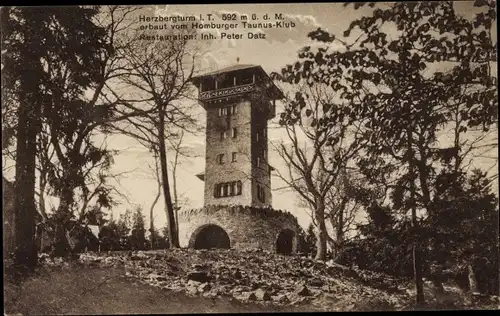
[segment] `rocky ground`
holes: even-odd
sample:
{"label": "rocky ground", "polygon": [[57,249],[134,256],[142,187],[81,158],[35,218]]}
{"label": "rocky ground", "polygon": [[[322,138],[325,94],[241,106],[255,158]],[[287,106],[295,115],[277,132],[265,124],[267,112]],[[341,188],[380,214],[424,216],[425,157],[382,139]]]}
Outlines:
{"label": "rocky ground", "polygon": [[[402,280],[396,280],[384,275],[352,269],[331,263],[325,263],[296,256],[282,256],[261,251],[239,252],[232,250],[196,250],[176,249],[178,250],[139,252],[117,252],[106,254],[85,253],[80,255],[79,261],[85,265],[104,267],[122,268],[125,275],[146,284],[175,292],[181,292],[193,297],[235,299],[241,302],[266,306],[309,306],[312,311],[406,310],[413,309],[413,295],[410,282]],[[464,298],[463,294],[453,288],[445,287],[446,292],[438,297],[433,293],[431,288],[426,287],[427,309],[498,309],[498,297]],[[62,260],[56,260],[41,256],[46,265],[64,264]]]}

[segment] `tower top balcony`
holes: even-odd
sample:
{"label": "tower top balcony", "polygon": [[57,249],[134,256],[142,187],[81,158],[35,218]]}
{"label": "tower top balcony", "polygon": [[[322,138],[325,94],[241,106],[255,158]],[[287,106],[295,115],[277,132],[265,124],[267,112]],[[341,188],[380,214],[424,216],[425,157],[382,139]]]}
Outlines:
{"label": "tower top balcony", "polygon": [[274,84],[272,80],[262,68],[261,66],[248,64],[244,65],[236,65],[202,75],[194,77],[190,80],[199,88],[198,100],[205,109],[212,104],[216,104],[249,94],[252,99],[258,98],[262,101],[268,102],[284,98],[282,91]]}

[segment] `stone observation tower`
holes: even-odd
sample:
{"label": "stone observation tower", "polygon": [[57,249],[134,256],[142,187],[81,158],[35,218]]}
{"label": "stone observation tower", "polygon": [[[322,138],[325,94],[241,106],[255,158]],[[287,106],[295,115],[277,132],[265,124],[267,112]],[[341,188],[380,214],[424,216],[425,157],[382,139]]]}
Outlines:
{"label": "stone observation tower", "polygon": [[198,100],[206,111],[206,161],[205,172],[196,176],[205,183],[204,192],[204,208],[197,210],[186,210],[179,213],[180,245],[198,248],[229,248],[242,249],[257,248],[284,253],[290,253],[296,251],[296,239],[298,226],[296,218],[287,212],[272,210],[271,175],[272,168],[268,161],[268,120],[275,117],[275,100],[283,98],[283,94],[259,65],[237,65],[193,78],[192,82],[199,88]]}

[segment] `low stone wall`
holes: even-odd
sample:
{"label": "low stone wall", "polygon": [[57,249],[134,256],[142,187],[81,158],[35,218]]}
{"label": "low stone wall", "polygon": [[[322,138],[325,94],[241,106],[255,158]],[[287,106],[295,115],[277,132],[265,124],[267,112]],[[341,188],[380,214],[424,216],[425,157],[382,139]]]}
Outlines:
{"label": "low stone wall", "polygon": [[286,231],[293,231],[294,235],[292,244],[293,252],[297,252],[297,238],[299,225],[296,218],[290,213],[269,208],[262,208],[239,206],[210,205],[203,208],[183,211],[179,212],[179,235],[181,247],[193,247],[195,241],[198,234],[201,230],[209,225],[216,225],[223,229],[227,234],[230,240],[230,247],[239,250],[260,249],[272,252],[276,252],[278,238],[281,232]]}

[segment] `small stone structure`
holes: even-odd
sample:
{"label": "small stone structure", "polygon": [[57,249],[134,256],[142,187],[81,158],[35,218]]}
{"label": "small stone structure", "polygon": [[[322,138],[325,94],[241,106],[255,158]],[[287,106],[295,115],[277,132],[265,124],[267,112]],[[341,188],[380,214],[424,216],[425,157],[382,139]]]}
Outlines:
{"label": "small stone structure", "polygon": [[198,101],[207,112],[206,139],[205,173],[196,175],[205,182],[204,197],[204,209],[182,211],[178,214],[180,247],[205,248],[259,249],[286,254],[297,252],[298,220],[288,212],[272,210],[271,176],[272,168],[268,161],[268,121],[275,116],[275,100],[283,98],[283,94],[259,65],[237,65],[193,78],[192,81],[199,89]]}
{"label": "small stone structure", "polygon": [[289,213],[269,208],[263,208],[238,206],[210,205],[203,208],[179,212],[179,230],[180,246],[194,248],[232,248],[240,250],[260,249],[285,254],[297,252],[297,230],[298,226],[297,219]]}

